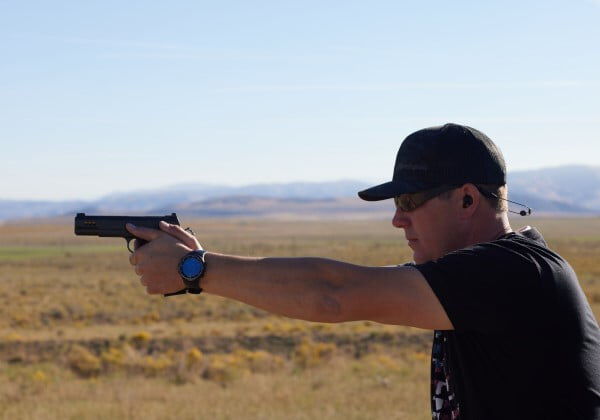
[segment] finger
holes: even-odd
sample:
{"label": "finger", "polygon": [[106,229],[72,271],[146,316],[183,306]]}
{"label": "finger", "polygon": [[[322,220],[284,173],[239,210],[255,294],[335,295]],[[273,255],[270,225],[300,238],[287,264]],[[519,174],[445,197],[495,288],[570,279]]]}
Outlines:
{"label": "finger", "polygon": [[137,275],[142,276],[143,274],[143,270],[141,265],[135,265],[134,270]]}
{"label": "finger", "polygon": [[136,252],[133,253],[131,253],[129,257],[129,261],[132,266],[136,266],[137,254]]}
{"label": "finger", "polygon": [[143,276],[139,279],[141,285],[145,287],[147,286],[146,282]]}
{"label": "finger", "polygon": [[198,243],[195,237],[190,233],[181,228],[180,226],[161,221],[159,224],[160,229],[183,242],[187,247],[194,249],[197,247]]}
{"label": "finger", "polygon": [[143,239],[147,241],[151,241],[159,237],[163,233],[159,230],[153,229],[145,227],[139,227],[134,225],[128,222],[125,227],[131,233],[135,236],[139,238]]}

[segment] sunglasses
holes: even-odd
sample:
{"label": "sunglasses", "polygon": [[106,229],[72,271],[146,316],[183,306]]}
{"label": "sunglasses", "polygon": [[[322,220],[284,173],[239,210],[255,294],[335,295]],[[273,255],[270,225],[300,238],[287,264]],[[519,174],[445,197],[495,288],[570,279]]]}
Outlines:
{"label": "sunglasses", "polygon": [[402,194],[394,197],[394,201],[396,208],[404,212],[409,212],[415,210],[429,200],[445,192],[446,192],[459,187],[457,186],[441,186],[436,188],[415,193]]}

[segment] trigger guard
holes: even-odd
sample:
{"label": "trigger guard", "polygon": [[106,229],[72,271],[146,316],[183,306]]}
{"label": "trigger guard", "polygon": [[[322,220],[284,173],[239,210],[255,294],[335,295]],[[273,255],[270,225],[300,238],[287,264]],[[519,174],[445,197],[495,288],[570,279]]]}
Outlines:
{"label": "trigger guard", "polygon": [[125,239],[127,243],[127,249],[128,249],[130,253],[131,253],[135,252],[130,248],[130,244],[132,240],[133,241],[137,238],[132,238],[130,239]]}

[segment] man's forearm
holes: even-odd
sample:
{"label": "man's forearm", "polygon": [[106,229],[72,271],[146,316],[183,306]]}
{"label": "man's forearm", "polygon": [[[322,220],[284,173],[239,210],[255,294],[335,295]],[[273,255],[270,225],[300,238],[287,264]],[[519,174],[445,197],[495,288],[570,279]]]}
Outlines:
{"label": "man's forearm", "polygon": [[207,269],[206,274],[201,280],[201,286],[205,292],[237,300],[273,313],[293,318],[322,322],[339,322],[342,309],[336,295],[336,291],[343,286],[343,274],[352,265],[341,262],[320,258],[254,258],[233,256],[211,253],[207,253],[205,257]]}

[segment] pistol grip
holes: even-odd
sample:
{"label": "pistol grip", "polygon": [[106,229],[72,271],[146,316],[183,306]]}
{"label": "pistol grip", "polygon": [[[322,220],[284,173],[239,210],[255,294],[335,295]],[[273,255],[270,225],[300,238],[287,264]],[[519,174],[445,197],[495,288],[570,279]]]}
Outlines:
{"label": "pistol grip", "polygon": [[[141,246],[147,243],[148,241],[139,238],[133,237],[127,237],[129,238],[125,238],[127,245],[128,250],[132,253],[135,251],[130,248],[131,241],[132,241],[136,239],[138,240],[138,245]],[[179,291],[172,293],[165,294],[162,296],[166,297],[183,294],[187,294],[187,288],[186,288]]]}

